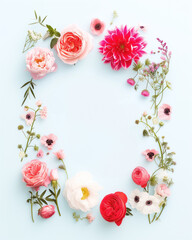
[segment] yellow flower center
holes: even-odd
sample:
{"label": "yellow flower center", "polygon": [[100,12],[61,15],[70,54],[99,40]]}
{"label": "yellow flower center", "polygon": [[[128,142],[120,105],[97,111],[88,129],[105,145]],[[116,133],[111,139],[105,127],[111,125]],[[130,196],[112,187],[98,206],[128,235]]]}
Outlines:
{"label": "yellow flower center", "polygon": [[82,200],[84,200],[88,198],[90,194],[88,189],[86,187],[82,187],[81,190],[83,195],[81,199]]}

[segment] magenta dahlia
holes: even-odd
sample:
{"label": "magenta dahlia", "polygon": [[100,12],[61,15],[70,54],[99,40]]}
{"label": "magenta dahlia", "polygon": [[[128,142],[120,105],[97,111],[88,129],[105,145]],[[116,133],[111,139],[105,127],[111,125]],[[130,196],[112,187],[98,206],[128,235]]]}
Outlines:
{"label": "magenta dahlia", "polygon": [[142,55],[146,53],[143,49],[144,49],[147,45],[142,36],[140,36],[138,32],[133,28],[128,29],[126,25],[125,27],[117,28],[116,26],[116,29],[112,31],[108,31],[109,34],[105,36],[105,39],[100,42],[101,48],[100,46],[99,50],[104,56],[102,60],[106,63],[111,63],[111,67],[115,70],[119,70],[122,67],[126,69],[127,68],[131,65],[133,59],[134,60],[136,64],[142,56]]}

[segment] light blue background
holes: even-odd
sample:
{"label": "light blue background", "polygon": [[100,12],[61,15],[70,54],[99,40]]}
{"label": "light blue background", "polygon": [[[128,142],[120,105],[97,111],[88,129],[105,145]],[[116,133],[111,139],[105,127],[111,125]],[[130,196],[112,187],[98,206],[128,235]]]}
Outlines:
{"label": "light blue background", "polygon": [[[1,36],[0,40],[1,44],[1,88],[1,122],[0,126],[1,158],[1,190],[0,235],[2,240],[63,239],[71,240],[76,239],[95,240],[112,239],[135,239],[157,239],[183,239],[188,240],[192,238],[191,225],[192,196],[191,191],[191,141],[191,116],[192,91],[191,56],[192,51],[191,0],[176,1],[130,0],[96,0],[92,1],[64,0],[33,0],[27,1],[23,0],[1,1],[0,22]],[[166,40],[173,53],[171,68],[168,78],[172,83],[173,91],[168,91],[163,101],[173,106],[173,114],[172,119],[162,130],[173,150],[177,152],[175,159],[177,163],[174,179],[175,184],[171,189],[172,195],[168,201],[168,205],[160,220],[152,225],[148,224],[147,218],[134,211],[134,217],[126,217],[120,227],[106,222],[100,217],[98,205],[94,210],[96,219],[91,225],[85,221],[76,223],[72,217],[72,211],[61,196],[59,200],[62,216],[55,215],[50,220],[44,220],[35,215],[35,224],[32,223],[30,216],[30,207],[26,202],[28,190],[21,180],[21,169],[22,165],[19,160],[17,145],[25,140],[17,130],[17,126],[21,123],[19,117],[23,112],[20,106],[24,91],[19,87],[31,77],[25,70],[25,55],[21,53],[29,23],[32,21],[34,8],[42,16],[48,15],[47,22],[59,30],[70,24],[75,23],[88,32],[91,19],[97,17],[101,18],[109,28],[113,10],[117,11],[119,16],[114,25],[126,24],[130,27],[140,23],[147,26],[148,32],[144,34],[148,42],[148,52],[157,46],[155,38],[159,37]],[[104,65],[101,61],[101,56],[97,51],[98,43],[104,36],[94,38],[95,47],[86,59],[79,62],[74,66],[65,65],[56,57],[58,68],[57,72],[49,75],[37,82],[36,95],[48,108],[48,119],[38,122],[37,128],[41,134],[55,133],[59,138],[55,150],[63,148],[66,155],[66,163],[70,177],[80,170],[89,170],[103,187],[101,194],[101,199],[105,194],[116,191],[123,191],[128,194],[136,187],[131,180],[131,171],[138,165],[142,165],[152,172],[153,164],[145,162],[141,152],[147,148],[158,147],[150,140],[143,139],[141,135],[142,126],[136,126],[134,122],[144,110],[148,110],[150,105],[149,99],[144,99],[130,87],[126,83],[126,79],[133,74],[128,70],[113,71],[109,65]],[[58,166],[58,162],[51,156],[45,160],[51,168]],[[65,177],[60,171],[60,182],[63,188]],[[38,43],[42,46],[49,46],[49,41]],[[41,29],[44,34],[43,29],[37,27],[37,31]],[[31,100],[30,105],[36,102]],[[34,151],[31,156],[35,157]]]}

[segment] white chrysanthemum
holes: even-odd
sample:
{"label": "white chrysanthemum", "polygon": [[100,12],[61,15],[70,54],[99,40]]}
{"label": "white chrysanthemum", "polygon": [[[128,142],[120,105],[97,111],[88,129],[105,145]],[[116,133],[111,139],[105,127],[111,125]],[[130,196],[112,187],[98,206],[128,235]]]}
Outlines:
{"label": "white chrysanthemum", "polygon": [[97,183],[92,180],[92,177],[90,173],[86,172],[79,172],[78,174],[71,178],[66,181],[66,183],[64,191],[64,196],[66,199],[70,207],[77,210],[82,210],[80,211],[86,212],[98,204],[99,200],[99,192],[101,188]]}
{"label": "white chrysanthemum", "polygon": [[144,206],[144,202],[140,199],[142,199],[143,192],[141,192],[137,189],[133,190],[135,191],[132,191],[128,199],[129,199],[129,202],[132,208],[135,208],[140,211],[143,207]]}
{"label": "white chrysanthemum", "polygon": [[147,214],[146,215],[148,214],[157,213],[160,211],[159,203],[160,205],[160,200],[154,196],[149,195],[148,193],[144,192],[142,195],[142,200],[141,200],[143,203],[143,208],[139,211],[143,214]]}
{"label": "white chrysanthemum", "polygon": [[167,182],[169,178],[168,173],[166,170],[162,169],[160,169],[157,174],[158,182],[166,181],[167,179]]}

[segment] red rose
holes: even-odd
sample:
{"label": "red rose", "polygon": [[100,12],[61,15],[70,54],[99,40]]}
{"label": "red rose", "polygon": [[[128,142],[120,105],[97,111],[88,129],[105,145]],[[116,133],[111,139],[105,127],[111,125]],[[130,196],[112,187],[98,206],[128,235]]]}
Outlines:
{"label": "red rose", "polygon": [[132,178],[134,182],[138,185],[139,185],[144,188],[146,187],[148,182],[150,178],[150,176],[146,169],[142,167],[137,167],[133,170],[132,174]]}
{"label": "red rose", "polygon": [[104,197],[100,205],[100,211],[102,216],[106,221],[110,222],[114,222],[119,226],[122,222],[122,221],[126,214],[126,208],[127,196],[122,192],[117,192],[113,194],[109,194]]}

